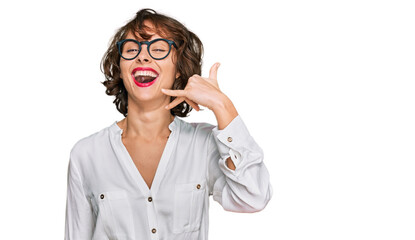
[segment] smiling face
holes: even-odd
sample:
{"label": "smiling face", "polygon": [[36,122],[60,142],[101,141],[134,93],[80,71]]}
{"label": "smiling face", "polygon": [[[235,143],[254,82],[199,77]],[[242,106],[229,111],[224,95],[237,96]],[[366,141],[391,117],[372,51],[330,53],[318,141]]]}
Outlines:
{"label": "smiling face", "polygon": [[[135,59],[127,60],[120,58],[121,77],[123,80],[124,85],[130,97],[139,101],[148,101],[158,99],[171,99],[160,91],[163,88],[171,89],[176,78],[179,77],[179,73],[176,73],[176,63],[173,61],[177,50],[172,46],[169,55],[165,58],[161,60],[155,60],[149,55],[146,44],[142,44],[140,53]],[[146,40],[140,37],[138,33],[136,33],[137,36],[130,32],[126,35],[125,39],[134,39],[138,41],[150,41],[159,38],[165,38],[153,32],[146,32],[151,35],[152,35],[150,39]],[[154,29],[151,23],[147,22],[146,25],[152,29]],[[161,51],[158,48],[157,51]]]}

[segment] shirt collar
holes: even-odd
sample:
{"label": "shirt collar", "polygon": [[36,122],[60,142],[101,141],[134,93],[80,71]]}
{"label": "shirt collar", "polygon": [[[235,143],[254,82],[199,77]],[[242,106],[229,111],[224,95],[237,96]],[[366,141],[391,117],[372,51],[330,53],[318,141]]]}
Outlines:
{"label": "shirt collar", "polygon": [[[174,116],[174,120],[170,123],[168,127],[172,132],[177,129],[180,125],[180,121],[182,121],[176,116]],[[117,125],[117,121],[116,121],[110,126],[110,130],[114,133],[118,134],[122,134],[123,130]]]}

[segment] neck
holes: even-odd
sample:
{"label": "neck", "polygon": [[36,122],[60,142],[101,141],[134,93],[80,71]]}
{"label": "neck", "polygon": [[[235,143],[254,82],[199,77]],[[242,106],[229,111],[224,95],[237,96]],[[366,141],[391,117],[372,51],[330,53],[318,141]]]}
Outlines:
{"label": "neck", "polygon": [[163,107],[169,103],[160,103],[158,107],[154,106],[150,107],[149,105],[139,106],[132,101],[129,101],[128,109],[128,113],[127,117],[122,120],[118,123],[119,127],[123,130],[122,138],[139,138],[143,139],[147,141],[154,141],[160,139],[165,139],[169,136],[171,131],[168,127],[174,119],[174,115],[171,115],[170,110],[167,110]]}

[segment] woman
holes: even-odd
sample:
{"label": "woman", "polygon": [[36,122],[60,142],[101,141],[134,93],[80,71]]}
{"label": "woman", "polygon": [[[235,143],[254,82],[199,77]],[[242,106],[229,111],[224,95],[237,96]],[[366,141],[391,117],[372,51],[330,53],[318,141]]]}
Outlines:
{"label": "woman", "polygon": [[[201,77],[201,58],[203,51],[202,43],[197,36],[176,20],[149,9],[143,9],[129,22],[116,33],[102,61],[102,69],[106,77],[106,94],[116,96],[115,103],[118,111],[125,115],[124,119],[78,141],[71,150],[68,168],[68,180],[65,235],[65,239],[207,239],[209,199],[210,194],[226,211],[241,212],[258,212],[266,206],[272,195],[268,172],[263,162],[263,152],[251,136],[231,101],[218,87],[216,76],[219,64],[213,64],[208,78]],[[218,126],[205,123],[189,123],[177,118],[186,116],[193,108],[199,111],[199,104],[208,108],[216,115]]]}

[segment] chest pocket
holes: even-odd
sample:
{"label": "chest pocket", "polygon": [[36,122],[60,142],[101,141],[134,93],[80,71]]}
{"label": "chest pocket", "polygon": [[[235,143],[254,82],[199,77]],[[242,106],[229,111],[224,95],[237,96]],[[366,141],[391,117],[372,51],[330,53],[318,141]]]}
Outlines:
{"label": "chest pocket", "polygon": [[205,197],[206,191],[206,180],[202,181],[182,184],[176,184],[175,187],[174,203],[173,230],[174,233],[179,233],[196,231],[200,229],[204,208]]}
{"label": "chest pocket", "polygon": [[114,239],[120,240],[133,239],[134,237],[133,219],[131,205],[129,199],[125,190],[119,190],[115,191],[111,191],[101,192],[92,197],[92,201],[94,212],[97,218],[96,225],[96,231],[101,232],[105,232],[109,239]]}

